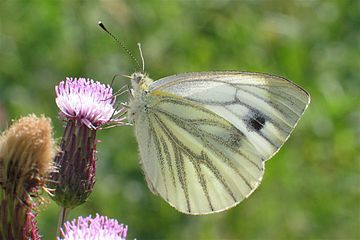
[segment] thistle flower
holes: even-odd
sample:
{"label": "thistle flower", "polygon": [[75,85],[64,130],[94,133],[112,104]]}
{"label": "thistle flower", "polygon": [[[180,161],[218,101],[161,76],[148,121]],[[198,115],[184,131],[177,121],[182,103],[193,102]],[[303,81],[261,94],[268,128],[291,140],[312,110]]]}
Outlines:
{"label": "thistle flower", "polygon": [[60,116],[61,116],[69,120],[75,120],[79,121],[90,129],[96,130],[105,124],[123,124],[124,116],[124,108],[117,110],[113,107],[117,98],[113,94],[112,88],[108,85],[107,86],[98,82],[94,82],[92,79],[78,78],[67,78],[66,81],[60,82],[58,86],[55,87],[56,95],[56,103],[60,110]]}
{"label": "thistle flower", "polygon": [[63,238],[58,238],[58,240],[86,240],[90,239],[109,240],[122,240],[126,239],[128,227],[122,224],[119,224],[117,220],[108,218],[97,214],[95,218],[92,218],[91,215],[85,218],[81,217],[77,218],[70,222],[66,222],[61,230],[61,234]]}
{"label": "thistle flower", "polygon": [[55,154],[54,142],[52,136],[52,131],[51,120],[42,116],[38,119],[34,114],[20,119],[12,124],[10,128],[3,133],[0,137],[0,239],[39,239],[35,219],[37,208],[43,201],[38,200],[40,189],[46,190],[45,185],[47,176],[50,171],[52,166],[51,162]]}
{"label": "thistle flower", "polygon": [[73,208],[85,202],[92,191],[95,182],[96,164],[95,154],[96,152],[96,131],[106,126],[113,125],[123,125],[125,110],[124,106],[119,109],[115,108],[116,97],[111,87],[89,79],[81,78],[68,78],[55,87],[56,95],[56,103],[60,110],[59,116],[66,121],[66,125],[61,144],[61,152],[55,157],[55,165],[57,168],[51,175],[52,183],[48,186],[53,189],[53,199],[62,207],[68,209]]}

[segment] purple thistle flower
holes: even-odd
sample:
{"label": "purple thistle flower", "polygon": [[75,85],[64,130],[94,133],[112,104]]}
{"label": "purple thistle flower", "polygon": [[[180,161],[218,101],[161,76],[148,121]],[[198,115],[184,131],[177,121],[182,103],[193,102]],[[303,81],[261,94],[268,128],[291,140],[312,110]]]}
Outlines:
{"label": "purple thistle flower", "polygon": [[60,110],[61,110],[60,115],[65,118],[69,119],[78,120],[91,129],[97,129],[103,125],[109,123],[122,124],[126,117],[123,117],[125,108],[123,107],[117,110],[113,107],[117,98],[113,94],[112,88],[108,85],[107,86],[98,82],[94,82],[92,79],[78,78],[66,78],[66,81],[60,82],[58,86],[55,87],[56,97],[56,103]]}
{"label": "purple thistle flower", "polygon": [[109,219],[108,217],[100,216],[98,213],[95,218],[92,218],[91,215],[85,218],[79,217],[70,222],[70,221],[66,222],[61,230],[62,238],[58,238],[58,240],[84,240],[91,239],[122,240],[126,239],[128,227],[122,224],[119,224],[117,220],[113,219]]}
{"label": "purple thistle flower", "polygon": [[89,79],[81,78],[66,78],[66,80],[61,82],[55,87],[56,97],[56,103],[60,110],[59,116],[66,121],[66,125],[61,143],[61,150],[54,160],[56,170],[50,174],[51,180],[48,187],[54,190],[52,197],[64,210],[73,208],[85,202],[92,191],[95,183],[96,163],[96,132],[104,126],[111,126],[125,125],[124,121],[126,112],[124,107],[117,109],[114,107],[116,98],[111,87]]}

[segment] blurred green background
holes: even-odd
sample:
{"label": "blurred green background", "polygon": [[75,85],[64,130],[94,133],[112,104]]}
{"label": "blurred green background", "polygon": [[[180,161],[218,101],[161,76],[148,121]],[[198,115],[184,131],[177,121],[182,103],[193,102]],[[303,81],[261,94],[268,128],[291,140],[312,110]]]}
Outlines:
{"label": "blurred green background", "polygon": [[[134,55],[138,55],[136,42],[141,42],[145,58],[146,70],[153,79],[181,72],[219,70],[241,70],[271,73],[289,78],[310,92],[312,99],[310,106],[291,137],[281,150],[271,161],[267,162],[265,175],[261,186],[246,200],[236,207],[225,212],[206,216],[188,216],[178,212],[148,190],[138,162],[137,145],[131,127],[120,127],[99,132],[97,184],[88,202],[71,212],[70,218],[98,213],[117,219],[129,226],[129,239],[356,239],[360,239],[360,98],[360,1],[320,1],[310,0],[288,1],[131,1],[92,0],[88,1],[29,1],[1,0],[0,8],[0,130],[4,129],[12,120],[31,113],[45,114],[53,119],[56,139],[61,140],[63,123],[57,118],[57,108],[54,101],[54,85],[67,76],[84,76],[108,83],[116,73],[131,74],[137,67],[118,45],[97,26],[97,21],[101,19],[118,38],[124,41]],[[54,239],[57,219],[57,206],[52,203],[42,210],[38,218],[41,233],[45,239]],[[116,90],[126,83],[126,79],[118,78],[114,86]]]}

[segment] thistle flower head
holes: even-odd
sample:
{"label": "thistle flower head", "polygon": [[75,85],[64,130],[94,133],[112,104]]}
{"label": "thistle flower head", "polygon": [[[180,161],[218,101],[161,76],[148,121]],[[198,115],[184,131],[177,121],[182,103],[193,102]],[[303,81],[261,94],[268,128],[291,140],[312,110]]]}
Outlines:
{"label": "thistle flower head", "polygon": [[60,115],[68,119],[74,119],[79,120],[89,128],[92,129],[97,129],[107,123],[122,124],[125,117],[123,117],[125,108],[116,109],[114,106],[116,99],[112,89],[109,85],[102,84],[99,82],[95,82],[91,79],[79,78],[66,78],[66,80],[60,82],[58,86],[55,87],[56,97],[56,103],[60,110]]}
{"label": "thistle flower head", "polygon": [[110,240],[122,240],[126,239],[128,227],[118,223],[118,221],[114,219],[110,219],[105,216],[100,216],[98,213],[95,218],[92,218],[91,215],[85,218],[81,217],[77,218],[70,222],[66,222],[63,229],[61,229],[61,233],[63,238],[57,238],[60,240],[85,240],[89,239]]}
{"label": "thistle flower head", "polygon": [[61,144],[61,150],[55,158],[54,163],[56,170],[50,174],[51,182],[47,185],[53,190],[52,198],[61,206],[68,209],[71,209],[85,202],[92,191],[95,183],[96,165],[96,134],[97,130],[108,124],[123,125],[125,111],[124,107],[118,109],[114,108],[116,97],[111,87],[89,79],[81,78],[68,78],[55,87],[56,95],[56,103],[60,110],[60,116],[64,117],[66,121],[66,125]]}

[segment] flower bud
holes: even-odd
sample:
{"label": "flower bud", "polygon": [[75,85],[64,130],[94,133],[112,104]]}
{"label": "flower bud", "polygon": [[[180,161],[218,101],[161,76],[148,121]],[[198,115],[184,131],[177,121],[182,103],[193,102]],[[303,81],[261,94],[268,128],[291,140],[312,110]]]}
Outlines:
{"label": "flower bud", "polygon": [[49,173],[52,167],[52,163],[55,153],[54,141],[52,135],[52,131],[51,120],[42,116],[39,118],[34,115],[30,115],[20,119],[12,124],[0,137],[0,239],[30,239],[28,238],[37,239],[38,237],[36,223],[35,219],[37,208],[43,201],[39,200],[39,191],[42,189],[46,191],[45,184]]}

